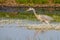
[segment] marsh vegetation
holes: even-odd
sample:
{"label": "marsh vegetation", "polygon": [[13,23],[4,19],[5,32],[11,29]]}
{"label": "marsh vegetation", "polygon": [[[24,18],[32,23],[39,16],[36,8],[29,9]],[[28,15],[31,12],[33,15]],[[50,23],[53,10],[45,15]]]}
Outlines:
{"label": "marsh vegetation", "polygon": [[[21,13],[19,12],[18,11],[16,15],[15,12],[9,12],[11,13],[7,12],[0,12],[0,18],[5,18],[18,19],[22,19],[33,20],[37,20],[33,13],[25,12]],[[46,13],[45,15],[51,16],[54,20],[54,21],[59,22],[60,22],[60,13],[54,14],[56,13]],[[38,14],[40,15],[39,12]]]}

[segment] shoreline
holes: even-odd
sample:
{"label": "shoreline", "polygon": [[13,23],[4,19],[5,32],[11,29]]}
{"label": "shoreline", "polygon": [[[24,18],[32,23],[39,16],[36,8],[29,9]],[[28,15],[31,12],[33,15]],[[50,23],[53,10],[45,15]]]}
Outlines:
{"label": "shoreline", "polygon": [[4,7],[2,6],[11,7],[60,7],[60,4],[36,4],[32,5],[20,4],[13,5],[12,3],[12,5],[0,4],[0,6]]}

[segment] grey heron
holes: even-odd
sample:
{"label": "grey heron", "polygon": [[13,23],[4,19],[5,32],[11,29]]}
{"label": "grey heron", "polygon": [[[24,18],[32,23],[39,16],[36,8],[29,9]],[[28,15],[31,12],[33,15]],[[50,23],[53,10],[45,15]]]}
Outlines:
{"label": "grey heron", "polygon": [[[53,29],[54,27],[49,23],[54,20],[52,17],[45,15],[40,14],[40,15],[37,14],[34,8],[30,8],[26,11],[31,11],[32,10],[35,16],[38,20],[47,24],[50,26],[52,26]],[[43,32],[46,31],[42,29],[41,31],[39,30],[36,31],[34,38],[36,37],[39,32]]]}
{"label": "grey heron", "polygon": [[49,26],[50,24],[50,22],[54,20],[52,17],[45,15],[40,14],[40,15],[37,14],[34,8],[30,8],[26,11],[31,11],[32,10],[35,16],[39,21],[47,23]]}

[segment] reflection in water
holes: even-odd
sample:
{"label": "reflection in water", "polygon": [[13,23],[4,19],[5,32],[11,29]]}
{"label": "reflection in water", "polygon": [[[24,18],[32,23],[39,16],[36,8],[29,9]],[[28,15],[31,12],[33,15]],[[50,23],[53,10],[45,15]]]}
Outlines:
{"label": "reflection in water", "polygon": [[[31,40],[33,40],[35,31],[33,30],[29,30],[22,28],[12,27],[14,28],[0,28],[0,40],[27,40],[29,38]],[[49,31],[42,33],[44,34],[40,33],[38,34],[35,39],[40,40],[38,39],[43,40],[55,40],[59,39],[60,40],[60,31],[51,30],[53,31]]]}
{"label": "reflection in water", "polygon": [[[11,23],[7,22],[3,24],[2,22],[0,25],[0,27],[4,26],[2,27],[4,28],[0,28],[0,40],[56,40],[60,40],[60,31],[53,30],[47,31],[46,31],[42,33],[39,32],[36,37],[34,37],[36,32],[35,30],[29,30],[24,27],[27,23],[28,24],[33,25],[33,24],[37,25],[38,24],[42,24],[40,23],[37,21],[37,22],[25,20],[19,20],[21,21],[17,20],[19,21],[15,20],[13,23],[11,20]],[[22,25],[24,26],[22,28],[21,25]],[[26,24],[24,25],[22,24]],[[16,22],[15,23],[15,21],[16,21]],[[19,23],[18,24],[18,22],[19,22]],[[55,22],[55,24],[56,24],[56,23]],[[36,39],[34,39],[34,38],[35,38]]]}

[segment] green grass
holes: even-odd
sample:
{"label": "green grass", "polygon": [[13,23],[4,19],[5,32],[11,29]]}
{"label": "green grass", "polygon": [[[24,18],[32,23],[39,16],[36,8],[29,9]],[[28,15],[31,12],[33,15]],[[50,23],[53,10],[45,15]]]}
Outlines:
{"label": "green grass", "polygon": [[24,3],[28,3],[28,0],[17,0],[15,1],[21,4]]}
{"label": "green grass", "polygon": [[54,3],[59,3],[60,5],[60,0],[54,0]]}
{"label": "green grass", "polygon": [[[29,5],[34,4],[48,4],[49,3],[48,0],[13,0],[16,1],[18,3],[23,4],[27,4],[25,5],[29,4],[27,5],[31,4]],[[60,4],[60,0],[53,0],[52,4],[53,3]],[[8,0],[0,0],[0,3],[3,3]]]}
{"label": "green grass", "polygon": [[37,4],[35,3],[40,4],[48,3],[48,0],[16,0],[16,2],[21,3],[30,3]]}
{"label": "green grass", "polygon": [[[36,4],[48,4],[48,0],[16,0],[17,3],[21,3],[25,4],[27,3],[30,4],[28,3],[33,4],[31,3]],[[53,0],[53,3],[60,3],[60,0]]]}
{"label": "green grass", "polygon": [[3,3],[7,0],[0,0],[0,3]]}
{"label": "green grass", "polygon": [[33,0],[31,1],[35,4],[44,4],[48,3],[48,0]]}
{"label": "green grass", "polygon": [[[27,12],[23,13],[20,13],[20,12],[16,15],[13,14],[15,13],[9,13],[5,12],[7,13],[3,12],[0,12],[0,18],[11,18],[15,19],[15,18],[19,19],[23,19],[32,20],[37,20],[33,13],[27,13],[29,12],[25,13]],[[60,14],[48,13],[44,14],[50,16],[54,19],[55,19],[56,22],[60,22]],[[10,17],[5,16],[8,15]]]}

